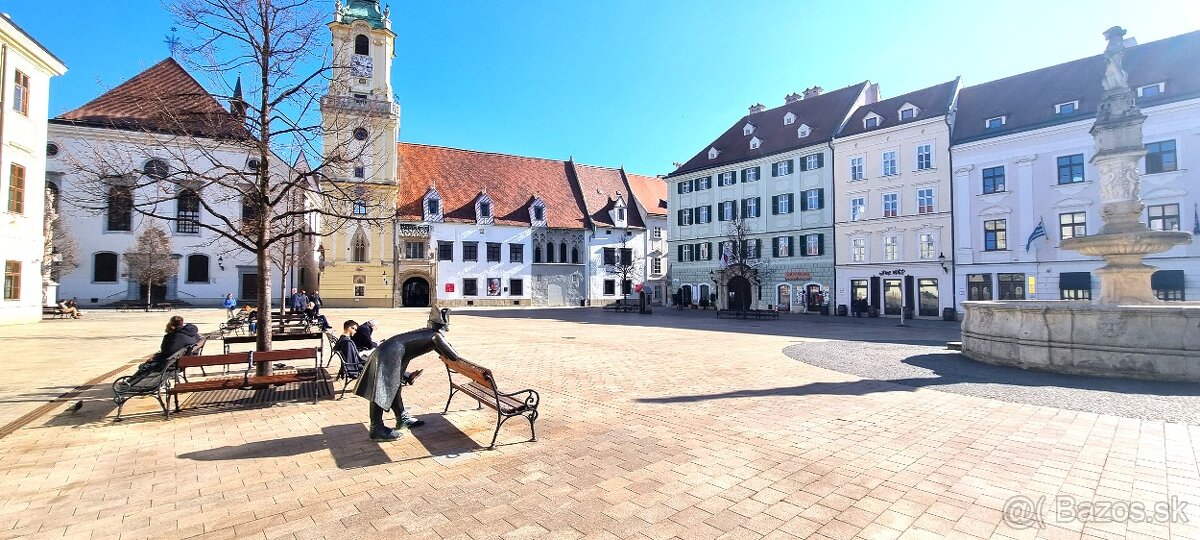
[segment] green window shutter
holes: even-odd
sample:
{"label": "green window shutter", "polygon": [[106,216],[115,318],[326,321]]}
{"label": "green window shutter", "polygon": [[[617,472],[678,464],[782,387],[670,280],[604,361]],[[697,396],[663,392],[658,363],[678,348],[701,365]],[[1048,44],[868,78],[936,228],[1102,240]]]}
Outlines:
{"label": "green window shutter", "polygon": [[756,174],[755,175],[756,178],[761,178],[761,167],[757,166],[754,169]]}
{"label": "green window shutter", "polygon": [[772,172],[770,176],[775,177],[779,176],[779,163],[773,163],[772,166]]}
{"label": "green window shutter", "polygon": [[825,153],[823,152],[819,154],[817,154],[817,168],[820,169],[820,168],[825,166]]}
{"label": "green window shutter", "polygon": [[761,239],[754,239],[755,245],[755,252],[756,258],[761,258]]}
{"label": "green window shutter", "polygon": [[794,237],[789,236],[787,241],[789,258],[795,256],[794,241]]}
{"label": "green window shutter", "polygon": [[807,235],[799,235],[799,241],[801,256],[808,256],[807,249],[806,250],[807,242]]}
{"label": "green window shutter", "polygon": [[677,226],[683,226],[683,210],[679,210],[678,212],[677,210]]}
{"label": "green window shutter", "polygon": [[747,174],[747,169],[743,169],[740,174],[741,176],[741,182],[746,182]]}
{"label": "green window shutter", "polygon": [[684,260],[684,247],[683,245],[679,245],[677,249],[677,258],[678,262],[683,262]]}
{"label": "green window shutter", "polygon": [[711,260],[713,259],[713,255],[712,242],[707,242],[706,244],[708,248],[708,255],[707,260]]}
{"label": "green window shutter", "polygon": [[802,171],[806,171],[808,170],[807,165],[807,158],[802,156],[801,158],[798,158],[799,164],[799,169]]}
{"label": "green window shutter", "polygon": [[818,196],[818,209],[824,208],[824,188],[817,188]]}
{"label": "green window shutter", "polygon": [[755,203],[755,207],[760,215],[762,214],[761,210],[762,208],[761,197],[755,197],[754,199]]}
{"label": "green window shutter", "polygon": [[794,194],[790,193],[787,194],[789,213],[795,212],[794,198]]}
{"label": "green window shutter", "polygon": [[745,216],[747,213],[748,199],[743,199],[740,201],[741,211],[741,215]]}
{"label": "green window shutter", "polygon": [[778,215],[779,211],[779,195],[774,195],[776,196],[772,196],[772,215]]}
{"label": "green window shutter", "polygon": [[824,234],[818,234],[818,255],[824,255],[825,251],[824,250]]}
{"label": "green window shutter", "polygon": [[774,238],[772,242],[773,252],[773,258],[779,258],[780,256],[778,238]]}
{"label": "green window shutter", "polygon": [[808,199],[805,195],[805,192],[801,192],[801,205],[800,203],[801,208],[799,208],[803,211],[809,210],[808,205]]}

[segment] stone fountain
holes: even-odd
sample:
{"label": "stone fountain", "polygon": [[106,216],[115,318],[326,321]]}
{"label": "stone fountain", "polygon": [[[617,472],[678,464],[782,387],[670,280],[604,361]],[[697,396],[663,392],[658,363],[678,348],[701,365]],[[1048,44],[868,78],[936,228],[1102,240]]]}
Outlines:
{"label": "stone fountain", "polygon": [[1140,199],[1138,162],[1145,154],[1141,127],[1146,118],[1136,105],[1136,94],[1129,86],[1123,64],[1125,30],[1115,26],[1106,32],[1104,90],[1092,131],[1095,151],[1090,161],[1100,172],[1101,217],[1104,225],[1097,234],[1063,240],[1061,248],[1103,258],[1107,264],[1096,271],[1100,282],[1100,295],[1090,304],[1071,301],[1001,301],[964,303],[963,353],[977,361],[1059,372],[1154,379],[1200,381],[1200,304],[1163,303],[1154,294],[1149,281],[1156,268],[1143,263],[1143,258],[1192,241],[1192,234],[1175,231],[1153,231],[1140,221],[1144,205]]}

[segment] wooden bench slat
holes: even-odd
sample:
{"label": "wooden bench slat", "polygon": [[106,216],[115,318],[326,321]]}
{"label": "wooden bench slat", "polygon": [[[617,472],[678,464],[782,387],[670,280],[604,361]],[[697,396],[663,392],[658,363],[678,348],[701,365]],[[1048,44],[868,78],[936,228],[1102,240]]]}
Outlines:
{"label": "wooden bench slat", "polygon": [[267,376],[259,376],[210,379],[202,381],[179,383],[173,386],[168,393],[173,394],[206,391],[237,389],[302,382],[310,382],[320,379],[320,374],[315,370],[307,370],[294,373],[279,374]]}
{"label": "wooden bench slat", "polygon": [[489,389],[491,388],[472,382],[464,385],[454,384],[452,386],[469,395],[476,400],[492,409],[496,408],[497,397],[503,413],[508,415],[520,413],[527,408],[526,404],[522,401],[509,396],[498,396]]}

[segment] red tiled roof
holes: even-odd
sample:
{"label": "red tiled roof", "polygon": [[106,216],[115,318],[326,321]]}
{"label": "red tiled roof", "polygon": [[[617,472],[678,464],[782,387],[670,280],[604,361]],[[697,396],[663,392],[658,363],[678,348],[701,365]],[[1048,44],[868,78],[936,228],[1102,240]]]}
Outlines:
{"label": "red tiled roof", "polygon": [[626,177],[634,197],[646,210],[649,215],[666,216],[668,196],[666,182],[660,178],[634,174],[626,173]]}
{"label": "red tiled roof", "polygon": [[[591,220],[599,226],[616,227],[609,212],[615,203],[618,195],[622,197],[627,205],[632,206],[633,202],[631,192],[624,179],[623,170],[572,163],[584,203],[584,208]],[[638,212],[628,212],[628,226],[645,228]]]}
{"label": "red tiled roof", "polygon": [[58,123],[77,124],[146,132],[177,134],[220,139],[246,139],[251,136],[244,125],[232,115],[181,66],[172,58],[167,58],[82,106],[53,120]]}
{"label": "red tiled roof", "polygon": [[547,226],[554,228],[582,229],[585,224],[584,211],[567,175],[568,162],[409,143],[397,143],[400,159],[399,174],[401,187],[398,197],[398,211],[400,220],[423,221],[422,200],[431,187],[435,187],[442,199],[444,222],[475,223],[474,202],[484,189],[493,201],[495,224],[529,226],[529,205],[535,196],[541,198],[546,208]]}

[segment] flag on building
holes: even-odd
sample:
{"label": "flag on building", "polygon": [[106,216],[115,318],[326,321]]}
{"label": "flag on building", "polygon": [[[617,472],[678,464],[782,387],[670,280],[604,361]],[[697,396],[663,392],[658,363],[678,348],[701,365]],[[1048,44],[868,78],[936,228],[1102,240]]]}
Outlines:
{"label": "flag on building", "polygon": [[723,268],[729,266],[733,255],[732,250],[732,242],[722,242],[722,251],[720,259],[720,266]]}
{"label": "flag on building", "polygon": [[1035,240],[1040,237],[1048,237],[1044,225],[1044,219],[1039,218],[1039,223],[1031,233],[1027,241],[1026,252],[1030,251],[1032,245]]}
{"label": "flag on building", "polygon": [[1200,204],[1194,204],[1194,221],[1193,234],[1195,235],[1200,236]]}

